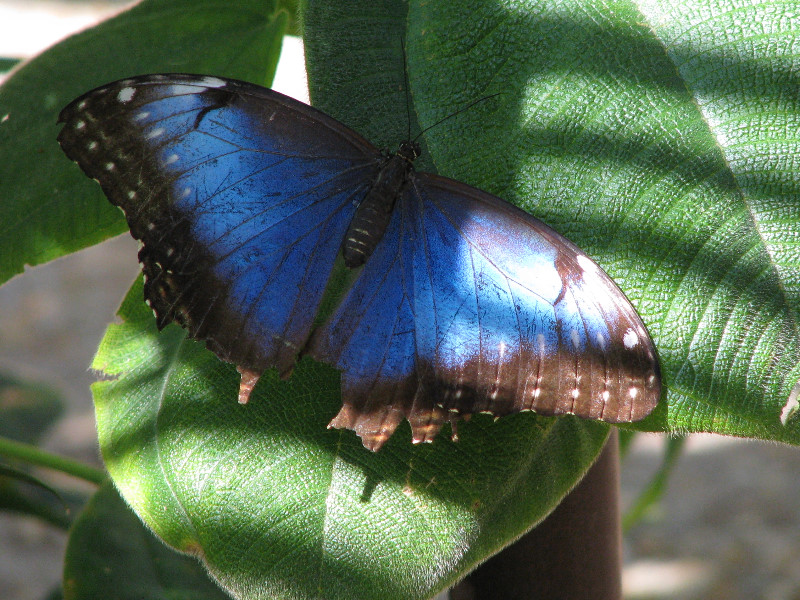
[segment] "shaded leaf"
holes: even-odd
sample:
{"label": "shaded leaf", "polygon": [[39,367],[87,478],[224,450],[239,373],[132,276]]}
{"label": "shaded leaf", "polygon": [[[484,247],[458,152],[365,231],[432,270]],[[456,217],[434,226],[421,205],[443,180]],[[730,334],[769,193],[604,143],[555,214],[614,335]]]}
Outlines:
{"label": "shaded leaf", "polygon": [[[0,376],[0,437],[33,444],[37,443],[44,432],[60,418],[63,408],[61,400],[53,391],[42,385],[28,383],[11,376]],[[0,464],[0,510],[11,511],[40,518],[59,527],[67,527],[71,521],[69,510],[81,504],[83,499],[79,494],[63,494],[26,470],[24,464],[18,462],[16,466]]]}
{"label": "shaded leaf", "polygon": [[[264,84],[272,80],[288,15],[266,0],[243,0],[226,4],[224,10],[214,0],[147,0],[93,28],[72,36],[19,68],[0,88],[0,148],[7,149],[0,166],[0,283],[23,270],[24,264],[36,265],[101,241],[124,230],[124,219],[104,198],[100,190],[66,159],[55,141],[58,130],[56,119],[60,109],[79,94],[110,81],[145,72],[199,72],[248,79]],[[37,177],[34,173],[47,173],[47,177]]]}
{"label": "shaded leaf", "polygon": [[36,487],[49,493],[61,502],[65,510],[68,508],[64,500],[57,490],[44,482],[40,479],[26,472],[11,466],[0,463],[0,482],[2,482],[2,478],[6,478],[20,482],[26,483]]}
{"label": "shaded leaf", "polygon": [[0,73],[4,73],[8,71],[21,61],[15,58],[10,58],[0,57]]}
{"label": "shaded leaf", "polygon": [[166,546],[144,527],[119,496],[111,483],[107,482],[98,490],[72,527],[66,552],[64,568],[63,595],[65,600],[93,600],[99,598],[113,598],[117,600],[140,600],[144,598],[180,600],[223,600],[229,597],[210,580],[201,566],[194,558],[178,554]]}
{"label": "shaded leaf", "polygon": [[43,433],[59,419],[63,411],[63,404],[57,393],[43,385],[26,382],[10,375],[0,375],[0,437],[6,437],[17,441],[29,443],[37,443]]}

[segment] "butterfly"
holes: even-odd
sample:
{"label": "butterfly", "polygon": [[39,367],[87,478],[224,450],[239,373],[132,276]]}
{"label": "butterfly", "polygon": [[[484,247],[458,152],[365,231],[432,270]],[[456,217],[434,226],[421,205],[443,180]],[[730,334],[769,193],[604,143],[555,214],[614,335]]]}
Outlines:
{"label": "butterfly", "polygon": [[451,179],[413,170],[420,147],[413,141],[402,143],[396,153],[383,152],[346,126],[314,108],[269,89],[222,77],[161,73],[125,79],[88,92],[62,109],[59,141],[65,153],[99,183],[110,201],[124,211],[132,236],[141,242],[145,299],[155,313],[159,329],[176,321],[223,360],[236,364],[241,376],[239,401],[246,402],[261,373],[274,367],[285,378],[304,354],[341,370],[342,407],[328,427],[353,429],[367,449],[378,450],[405,418],[410,422],[414,442],[431,442],[444,424],[479,412],[500,416],[529,409],[543,415],[569,414],[614,423],[637,421],[650,414],[660,397],[661,381],[657,352],[637,312],[609,276],[575,245],[529,214],[490,194]]}

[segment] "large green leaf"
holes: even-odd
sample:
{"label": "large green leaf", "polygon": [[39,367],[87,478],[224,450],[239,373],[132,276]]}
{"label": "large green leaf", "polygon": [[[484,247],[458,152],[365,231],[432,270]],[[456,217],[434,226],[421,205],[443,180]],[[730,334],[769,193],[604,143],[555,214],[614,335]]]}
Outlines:
{"label": "large green leaf", "polygon": [[607,427],[570,418],[542,419],[529,413],[494,421],[485,414],[459,427],[461,442],[442,439],[431,445],[412,445],[406,423],[377,455],[365,450],[353,432],[325,429],[340,405],[338,376],[334,370],[304,359],[288,382],[266,373],[247,407],[235,404],[239,375],[174,325],[159,333],[136,285],[118,313],[124,322],[110,327],[93,366],[114,379],[94,384],[100,444],[108,470],[135,511],[171,546],[202,557],[213,576],[236,598],[423,598],[455,580],[464,571],[522,533],[551,510],[591,463],[606,437]]}
{"label": "large green leaf", "polygon": [[[800,312],[800,208],[796,157],[800,148],[800,106],[792,42],[800,19],[791,9],[744,1],[689,0],[667,3],[567,1],[361,3],[355,2],[309,3],[305,32],[312,100],[381,144],[394,145],[406,130],[402,40],[405,46],[414,132],[430,126],[475,98],[502,93],[447,120],[422,135],[436,171],[498,194],[536,215],[584,248],[614,277],[639,310],[655,340],[662,358],[666,397],[652,416],[635,427],[648,430],[707,431],[799,443],[800,419],[788,418],[800,392]],[[378,59],[390,66],[372,69]]]}
{"label": "large green leaf", "polygon": [[275,10],[275,3],[267,0],[240,0],[232,3],[215,0],[146,0],[100,25],[75,35],[23,65],[0,88],[0,274],[0,283],[21,272],[26,264],[36,265],[103,240],[125,230],[124,218],[103,197],[101,191],[67,160],[54,141],[58,131],[57,116],[65,104],[80,94],[109,81],[146,72],[199,72],[237,77],[262,83],[271,82],[288,14]]}

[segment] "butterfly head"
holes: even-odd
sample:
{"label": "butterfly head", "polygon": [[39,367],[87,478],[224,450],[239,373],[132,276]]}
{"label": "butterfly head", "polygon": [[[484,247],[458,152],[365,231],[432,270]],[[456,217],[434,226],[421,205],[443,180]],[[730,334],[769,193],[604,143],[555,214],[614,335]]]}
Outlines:
{"label": "butterfly head", "polygon": [[406,141],[401,144],[397,153],[397,155],[409,162],[412,163],[420,156],[421,152],[420,145],[415,141]]}

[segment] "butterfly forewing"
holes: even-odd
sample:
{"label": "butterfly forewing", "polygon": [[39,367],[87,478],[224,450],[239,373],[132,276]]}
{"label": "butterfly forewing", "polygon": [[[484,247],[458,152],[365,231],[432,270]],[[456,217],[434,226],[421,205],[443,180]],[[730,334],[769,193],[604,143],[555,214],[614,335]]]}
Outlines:
{"label": "butterfly forewing", "polygon": [[[186,75],[152,75],[116,82],[82,96],[62,111],[61,145],[88,175],[98,180],[111,202],[124,210],[133,235],[140,240],[146,297],[162,326],[176,320],[223,359],[235,363],[243,373],[240,399],[246,399],[262,370],[275,367],[286,376],[303,353],[341,369],[343,407],[330,426],[354,429],[368,449],[378,450],[404,418],[410,420],[414,441],[432,441],[444,423],[479,411],[502,415],[530,409],[546,415],[569,414],[611,422],[627,422],[644,418],[657,403],[661,387],[657,353],[637,313],[612,280],[574,245],[537,220],[496,197],[447,178],[412,171],[416,145],[408,142],[397,156],[384,155],[356,133],[315,109],[262,87],[221,78]],[[325,324],[311,331],[336,258],[344,241],[346,266],[356,268],[354,282]]]}
{"label": "butterfly forewing", "polygon": [[160,326],[176,319],[196,338],[203,339],[222,358],[254,372],[273,367],[288,373],[306,341],[343,236],[383,157],[365,140],[328,117],[303,104],[257,86],[210,77],[167,75],[125,80],[93,91],[72,103],[60,115],[65,124],[59,139],[66,153],[99,182],[111,201],[124,210],[134,237],[144,242],[140,255],[146,279],[146,297],[157,314]]}

